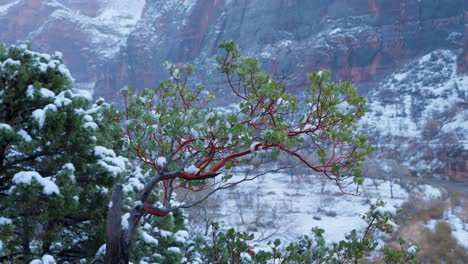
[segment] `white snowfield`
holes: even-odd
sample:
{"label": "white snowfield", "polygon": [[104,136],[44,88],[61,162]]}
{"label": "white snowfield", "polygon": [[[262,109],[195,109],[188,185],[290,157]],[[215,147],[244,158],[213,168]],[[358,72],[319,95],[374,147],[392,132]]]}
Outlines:
{"label": "white snowfield", "polygon": [[[431,200],[438,199],[442,196],[442,191],[429,185],[424,185],[409,192],[399,185],[388,181],[366,179],[362,187],[359,187],[357,195],[343,194],[335,184],[318,175],[308,175],[292,177],[285,173],[271,173],[255,180],[242,183],[233,188],[219,192],[204,205],[207,212],[213,212],[209,221],[220,222],[223,228],[233,227],[237,230],[252,232],[255,236],[254,243],[257,249],[265,249],[267,241],[271,241],[279,237],[285,245],[296,240],[300,235],[310,234],[311,228],[318,227],[325,229],[324,237],[328,243],[337,242],[343,239],[351,230],[355,229],[361,233],[366,226],[366,222],[359,217],[369,211],[370,203],[380,198],[387,204],[382,208],[378,208],[377,212],[396,214],[398,208],[411,199]],[[464,235],[459,235],[458,241],[466,235],[466,225],[461,225],[458,217],[459,222],[452,220],[451,224],[458,233],[465,228]],[[204,232],[206,221],[191,219],[199,222],[190,223],[195,230]],[[356,193],[356,185],[351,184],[345,191]],[[397,223],[390,222],[396,231],[399,227]],[[242,175],[234,175],[233,180],[240,180]],[[393,199],[389,189],[393,188]],[[378,239],[386,237],[385,233]],[[217,203],[216,207],[212,203]]]}
{"label": "white snowfield", "polygon": [[[336,242],[345,238],[345,235],[353,229],[362,230],[367,224],[359,217],[370,209],[370,197],[376,199],[380,197],[387,203],[384,210],[394,214],[398,208],[408,199],[409,195],[401,186],[394,184],[393,189],[394,198],[390,200],[390,183],[379,180],[376,188],[371,181],[365,181],[363,190],[360,186],[358,195],[347,195],[342,193],[336,185],[321,176],[316,175],[290,176],[285,173],[270,173],[256,180],[242,183],[233,188],[218,193],[212,198],[221,205],[215,210],[219,217],[215,217],[214,221],[222,222],[225,227],[234,227],[241,230],[253,232],[257,241],[268,240],[279,237],[287,243],[296,240],[300,235],[309,234],[312,228],[317,227],[325,229],[325,237],[327,242]],[[350,192],[356,192],[356,185],[350,185],[346,190]],[[242,176],[238,175],[233,177],[233,180],[239,180]],[[197,229],[204,228],[201,224]]]}

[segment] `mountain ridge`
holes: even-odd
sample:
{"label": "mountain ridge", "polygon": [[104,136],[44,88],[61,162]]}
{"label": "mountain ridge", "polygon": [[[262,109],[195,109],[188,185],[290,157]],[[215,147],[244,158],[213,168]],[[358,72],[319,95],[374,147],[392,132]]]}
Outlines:
{"label": "mountain ridge", "polygon": [[[434,140],[448,137],[463,141],[456,131],[459,126],[448,127],[463,120],[467,106],[457,101],[445,99],[460,95],[456,89],[444,89],[443,104],[451,104],[448,108],[458,110],[452,115],[443,109],[434,115],[425,112],[423,105],[439,95],[421,95],[417,101],[405,87],[403,74],[413,62],[426,55],[442,50],[450,53],[450,63],[434,64],[433,72],[427,71],[422,78],[425,84],[417,86],[421,91],[436,90],[438,81],[432,77],[441,75],[437,67],[450,68],[450,79],[465,78],[468,73],[468,21],[467,2],[462,0],[433,0],[429,1],[409,0],[317,0],[311,1],[273,0],[268,2],[259,0],[176,0],[136,1],[118,0],[114,1],[0,0],[0,41],[8,44],[30,41],[36,50],[49,53],[60,50],[76,81],[74,86],[93,91],[96,98],[101,97],[120,104],[119,89],[125,85],[131,85],[137,89],[156,86],[159,81],[168,78],[162,63],[167,59],[179,64],[190,62],[197,70],[195,82],[205,84],[208,89],[220,92],[224,89],[222,77],[216,75],[215,58],[218,54],[217,44],[225,39],[234,39],[246,55],[256,57],[262,61],[264,69],[287,82],[288,88],[299,94],[308,85],[307,74],[313,71],[330,70],[335,81],[351,81],[369,98],[372,106],[397,115],[394,111],[384,107],[399,107],[385,101],[395,97],[405,97],[408,103],[404,107],[407,115],[389,119],[396,125],[410,124],[419,141],[428,136],[427,127],[437,131]],[[465,149],[447,147],[452,153],[453,164],[447,160],[441,171],[458,179],[468,179]],[[392,130],[406,135],[405,142],[413,140],[407,130]],[[388,81],[395,79],[396,91],[388,90]],[[378,122],[377,111],[371,107],[373,122]],[[441,126],[431,121],[438,119],[449,123]],[[221,97],[217,103],[223,104],[231,99]],[[452,119],[440,119],[446,114]]]}

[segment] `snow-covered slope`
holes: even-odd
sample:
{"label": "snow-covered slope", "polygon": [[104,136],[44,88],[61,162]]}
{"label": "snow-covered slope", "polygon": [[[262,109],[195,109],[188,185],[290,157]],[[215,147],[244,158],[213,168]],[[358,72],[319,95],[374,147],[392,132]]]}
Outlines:
{"label": "snow-covered slope", "polygon": [[8,10],[12,7],[16,5],[20,2],[20,0],[16,0],[16,1],[7,2],[2,4],[0,4],[0,16],[3,16],[7,14]]}
{"label": "snow-covered slope", "polygon": [[126,38],[132,31],[135,25],[140,18],[145,4],[145,0],[136,0],[132,1],[118,0],[105,0],[99,1],[99,7],[95,14],[89,15],[80,12],[81,10],[73,6],[73,1],[64,1],[48,0],[41,4],[50,8],[54,11],[48,17],[46,22],[28,35],[28,39],[32,40],[41,35],[42,33],[50,30],[49,26],[59,21],[65,21],[74,25],[74,27],[79,29],[88,38],[84,41],[88,43],[82,48],[90,48],[94,50],[101,59],[113,59],[122,47],[126,45]]}
{"label": "snow-covered slope", "polygon": [[[468,141],[468,75],[457,76],[457,56],[449,50],[436,50],[403,67],[400,71],[383,80],[370,95],[369,111],[363,121],[363,126],[370,130],[384,136],[410,138],[417,140],[436,140],[444,133],[454,133],[458,141]],[[440,122],[437,129],[431,126],[431,122]]]}
{"label": "snow-covered slope", "polygon": [[457,64],[458,58],[454,51],[446,50],[437,50],[423,56],[404,66],[397,72],[384,79],[369,95],[369,109],[361,124],[362,129],[369,133],[379,150],[391,150],[397,147],[398,151],[393,153],[391,158],[401,161],[412,168],[421,175],[428,174],[441,173],[466,182],[466,167],[463,154],[468,148],[468,75],[458,74]]}

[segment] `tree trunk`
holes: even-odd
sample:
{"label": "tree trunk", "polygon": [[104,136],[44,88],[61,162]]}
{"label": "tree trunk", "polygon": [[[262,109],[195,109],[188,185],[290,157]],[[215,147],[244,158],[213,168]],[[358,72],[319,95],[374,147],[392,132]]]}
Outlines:
{"label": "tree trunk", "polygon": [[[128,222],[125,228],[123,228],[121,211],[122,205],[122,186],[119,184],[113,188],[111,201],[112,203],[108,211],[106,237],[106,263],[113,264],[129,264],[130,252],[132,244],[132,237],[136,230],[142,216],[146,213],[144,205],[145,205],[152,191],[160,180],[160,176],[152,178],[140,193],[138,200],[139,204],[135,205],[129,213]],[[169,211],[158,211],[157,215],[161,217],[166,215]]]}
{"label": "tree trunk", "polygon": [[107,218],[106,251],[106,262],[110,264],[124,264],[129,262],[121,258],[122,253],[121,242],[121,218],[122,196],[122,186],[119,184],[114,187],[112,192],[111,203],[109,207]]}

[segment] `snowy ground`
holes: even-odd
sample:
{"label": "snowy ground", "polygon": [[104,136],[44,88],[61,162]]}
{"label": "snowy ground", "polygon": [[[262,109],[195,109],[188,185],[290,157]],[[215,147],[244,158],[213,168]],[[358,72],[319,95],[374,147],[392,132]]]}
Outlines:
{"label": "snowy ground", "polygon": [[[358,195],[345,195],[331,182],[326,180],[320,176],[315,175],[302,177],[292,177],[283,173],[271,173],[253,181],[243,183],[231,189],[218,193],[215,197],[209,198],[217,204],[211,204],[211,211],[217,213],[209,219],[223,223],[227,227],[232,227],[254,233],[257,241],[270,240],[278,237],[285,241],[291,241],[304,234],[309,234],[312,227],[320,227],[326,230],[325,237],[328,242],[340,241],[345,235],[353,229],[363,229],[366,223],[358,216],[369,211],[370,201],[369,197],[383,199],[389,207],[399,207],[409,198],[409,194],[400,186],[394,183],[393,188],[394,199],[390,198],[390,184],[381,180],[376,180],[377,186],[370,180],[364,182],[364,191],[360,187]],[[203,224],[200,222],[194,227],[200,230],[204,228]],[[351,192],[356,192],[356,186],[350,186],[347,190]]]}
{"label": "snowy ground", "polygon": [[[204,213],[190,211],[194,224],[193,229],[204,232],[208,222],[214,221],[219,222],[226,228],[233,227],[237,230],[250,232],[255,234],[255,243],[259,247],[264,247],[266,242],[279,238],[286,244],[295,240],[299,235],[308,234],[313,227],[320,227],[326,230],[324,236],[328,243],[342,240],[352,229],[363,230],[366,224],[359,216],[369,211],[370,199],[381,198],[391,208],[397,208],[410,199],[430,200],[441,198],[443,191],[428,185],[422,185],[409,192],[397,184],[393,184],[393,199],[390,193],[390,181],[376,180],[367,179],[359,190],[359,195],[351,195],[343,194],[332,182],[324,180],[321,176],[313,175],[306,177],[292,177],[284,173],[271,173],[253,181],[241,183],[234,188],[219,192],[202,205]],[[451,214],[450,221],[457,239],[466,247],[466,238],[468,234],[467,226],[461,219]],[[356,186],[352,185],[346,191],[356,192]],[[465,242],[460,241],[465,238]]]}

